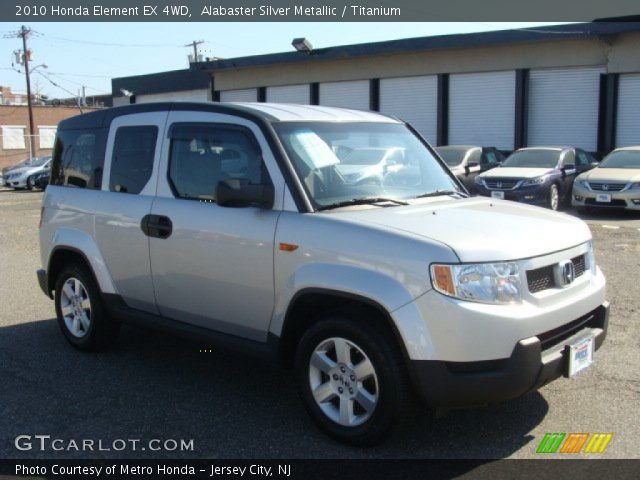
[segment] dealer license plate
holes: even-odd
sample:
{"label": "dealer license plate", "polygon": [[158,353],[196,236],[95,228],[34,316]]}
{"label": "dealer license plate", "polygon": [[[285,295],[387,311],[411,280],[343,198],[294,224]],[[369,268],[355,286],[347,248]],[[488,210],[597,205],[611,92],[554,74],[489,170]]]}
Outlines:
{"label": "dealer license plate", "polygon": [[597,202],[606,203],[610,203],[612,199],[611,195],[609,194],[597,194],[596,196],[596,200]]}
{"label": "dealer license plate", "polygon": [[491,193],[491,197],[493,198],[504,199],[505,197],[505,195],[503,191],[492,191]]}
{"label": "dealer license plate", "polygon": [[569,346],[569,368],[568,370],[569,376],[570,378],[591,365],[593,361],[594,341],[594,337],[586,337]]}

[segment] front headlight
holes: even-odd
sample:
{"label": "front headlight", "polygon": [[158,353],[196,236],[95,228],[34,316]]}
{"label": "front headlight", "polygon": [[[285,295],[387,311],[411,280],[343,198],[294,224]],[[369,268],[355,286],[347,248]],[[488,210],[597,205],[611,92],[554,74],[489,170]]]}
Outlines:
{"label": "front headlight", "polygon": [[475,179],[475,183],[479,185],[483,185],[484,183],[484,179],[478,176],[476,176]]}
{"label": "front headlight", "polygon": [[592,241],[588,241],[588,250],[586,254],[587,263],[587,267],[590,271],[592,275],[596,275],[596,264],[594,251],[592,243]]}
{"label": "front headlight", "polygon": [[584,180],[579,180],[579,182],[578,182],[581,187],[588,190],[589,189],[590,189],[588,181]]}
{"label": "front headlight", "polygon": [[497,304],[508,304],[521,302],[520,279],[518,265],[513,262],[499,263],[450,265],[435,264],[431,266],[431,278],[434,289],[445,295],[467,301]]}
{"label": "front headlight", "polygon": [[528,186],[541,185],[545,183],[548,179],[548,178],[547,174],[543,176],[525,180],[523,181],[522,186]]}
{"label": "front headlight", "polygon": [[630,184],[629,189],[640,189],[640,182],[635,182]]}

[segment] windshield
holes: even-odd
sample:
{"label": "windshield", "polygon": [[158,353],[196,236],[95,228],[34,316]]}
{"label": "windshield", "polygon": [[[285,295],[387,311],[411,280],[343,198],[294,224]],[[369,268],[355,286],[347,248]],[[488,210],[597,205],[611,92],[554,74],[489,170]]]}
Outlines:
{"label": "windshield", "polygon": [[437,152],[443,160],[448,166],[453,167],[461,164],[468,150],[464,149],[439,148],[435,148]]}
{"label": "windshield", "polygon": [[273,124],[299,177],[316,208],[359,199],[378,198],[409,199],[438,190],[449,191],[460,191],[458,184],[445,170],[420,140],[405,125],[389,123],[284,122]]}
{"label": "windshield", "polygon": [[505,167],[530,168],[555,168],[559,162],[560,152],[559,150],[521,150],[513,153],[501,164]]}
{"label": "windshield", "polygon": [[626,150],[614,151],[605,157],[599,167],[600,168],[615,168],[636,169],[640,169],[640,151]]}
{"label": "windshield", "polygon": [[51,157],[40,157],[32,160],[29,164],[29,166],[33,167],[37,167],[45,165],[47,163],[51,160]]}

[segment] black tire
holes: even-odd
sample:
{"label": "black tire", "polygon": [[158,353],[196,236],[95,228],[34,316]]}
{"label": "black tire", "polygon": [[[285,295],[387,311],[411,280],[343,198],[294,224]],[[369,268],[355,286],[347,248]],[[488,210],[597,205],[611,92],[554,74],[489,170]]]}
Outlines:
{"label": "black tire", "polygon": [[[402,355],[397,345],[370,324],[371,318],[363,319],[357,310],[344,310],[325,315],[312,325],[303,335],[298,345],[295,358],[295,375],[298,388],[305,407],[313,420],[320,429],[333,438],[345,443],[358,446],[369,446],[377,444],[387,437],[395,426],[406,418],[406,413],[411,401],[411,389],[408,373]],[[372,364],[377,378],[377,403],[366,421],[354,426],[345,426],[330,418],[320,407],[312,395],[310,359],[316,348],[335,337],[348,340],[357,346],[352,355],[357,356],[357,349],[361,349]],[[357,384],[359,389],[365,383],[358,380]],[[335,399],[339,405],[340,399],[334,392]],[[331,378],[327,375],[327,381],[331,383]],[[360,405],[352,407],[354,411]]]}
{"label": "black tire", "polygon": [[34,186],[33,185],[33,176],[29,176],[26,181],[26,189],[28,190],[32,190]]}
{"label": "black tire", "polygon": [[[55,285],[55,306],[58,323],[67,341],[75,348],[85,351],[98,351],[106,348],[115,342],[120,328],[120,323],[111,319],[103,306],[99,288],[90,270],[83,263],[71,263],[64,266],[57,277]],[[63,295],[62,290],[66,282],[71,279],[76,279],[80,281],[88,298],[90,308],[88,318],[90,318],[89,327],[85,329],[81,337],[74,335],[68,326],[62,312]]]}

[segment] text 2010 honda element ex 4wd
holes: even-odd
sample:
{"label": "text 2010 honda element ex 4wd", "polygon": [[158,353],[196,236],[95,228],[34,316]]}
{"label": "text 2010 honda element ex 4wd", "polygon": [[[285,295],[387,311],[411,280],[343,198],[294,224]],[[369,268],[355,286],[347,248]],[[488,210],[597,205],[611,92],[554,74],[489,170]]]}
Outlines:
{"label": "text 2010 honda element ex 4wd", "polygon": [[481,405],[514,399],[561,376],[571,377],[590,365],[607,332],[608,316],[604,277],[596,265],[588,226],[578,219],[539,208],[488,198],[471,198],[434,151],[408,124],[379,114],[324,107],[269,104],[159,103],[112,108],[67,119],[59,124],[50,181],[43,200],[40,239],[43,270],[38,271],[40,286],[53,299],[62,334],[75,347],[86,351],[105,347],[115,340],[121,321],[174,330],[199,337],[275,354],[286,367],[292,367],[306,409],[323,431],[345,442],[362,445],[379,442],[406,413],[409,398],[416,393],[427,406]]}

